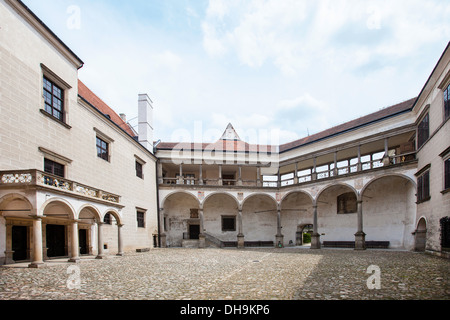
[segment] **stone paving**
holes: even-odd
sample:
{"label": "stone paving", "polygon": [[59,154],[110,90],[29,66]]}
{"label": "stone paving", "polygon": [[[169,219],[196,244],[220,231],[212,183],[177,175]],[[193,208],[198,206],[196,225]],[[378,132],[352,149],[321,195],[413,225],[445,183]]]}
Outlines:
{"label": "stone paving", "polygon": [[[77,264],[55,261],[47,263],[46,267],[38,269],[0,267],[0,300],[181,300],[185,299],[202,300],[334,300],[389,299],[402,300],[419,299],[450,300],[450,261],[430,255],[403,251],[331,249],[313,250],[301,248],[289,248],[279,249],[269,248],[247,249],[156,249],[143,253],[129,253],[122,257],[112,257],[102,260],[84,258]],[[379,267],[380,288],[369,289],[367,283],[376,284],[372,277],[377,275],[366,271],[372,264]]]}

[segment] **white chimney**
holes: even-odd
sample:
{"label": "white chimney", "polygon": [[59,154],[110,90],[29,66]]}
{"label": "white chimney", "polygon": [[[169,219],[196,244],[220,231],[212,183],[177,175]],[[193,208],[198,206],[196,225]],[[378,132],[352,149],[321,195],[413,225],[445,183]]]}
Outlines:
{"label": "white chimney", "polygon": [[146,148],[153,153],[153,108],[151,99],[149,98],[147,94],[139,94],[138,107],[138,130],[139,142]]}

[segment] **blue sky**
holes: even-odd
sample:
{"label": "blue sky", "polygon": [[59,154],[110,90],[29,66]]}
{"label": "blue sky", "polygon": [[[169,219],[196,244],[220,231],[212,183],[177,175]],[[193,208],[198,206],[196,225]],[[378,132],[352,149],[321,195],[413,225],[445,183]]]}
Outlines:
{"label": "blue sky", "polygon": [[[417,96],[450,39],[450,1],[396,0],[392,1],[326,0],[311,1],[293,0],[126,0],[22,0],[86,63],[79,73],[79,78],[117,112],[126,114],[129,120],[137,117],[137,95],[146,92],[154,102],[154,117],[155,139],[166,141],[193,141],[212,142],[220,137],[228,123],[232,123],[242,139],[252,143],[277,144],[295,140]],[[129,121],[137,126],[137,119]]]}

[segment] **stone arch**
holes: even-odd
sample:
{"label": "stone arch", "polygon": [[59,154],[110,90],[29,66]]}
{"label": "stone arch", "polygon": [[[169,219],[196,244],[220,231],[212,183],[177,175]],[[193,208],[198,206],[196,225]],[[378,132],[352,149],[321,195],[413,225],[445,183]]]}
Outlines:
{"label": "stone arch", "polygon": [[216,196],[217,195],[224,195],[228,197],[229,198],[233,199],[239,209],[240,205],[240,204],[238,200],[235,196],[230,193],[226,192],[215,192],[206,196],[202,202],[201,201],[201,206],[204,207],[204,206],[208,200],[212,197]]}
{"label": "stone arch", "polygon": [[416,184],[416,181],[415,181],[408,176],[403,174],[395,173],[391,173],[384,175],[376,177],[375,177],[367,182],[363,187],[360,192],[361,196],[362,196],[368,187],[373,183],[380,179],[391,177],[398,177],[403,178],[412,183],[415,188]]}
{"label": "stone arch", "polygon": [[197,197],[193,194],[187,191],[182,190],[178,190],[173,192],[172,192],[164,197],[161,203],[161,208],[164,208],[165,206],[166,201],[171,197],[175,195],[184,194],[189,196],[193,198],[197,203],[199,208],[200,208],[202,204]]}
{"label": "stone arch", "polygon": [[[39,215],[48,215],[49,217],[53,217],[57,216],[62,217],[68,216],[66,218],[69,220],[74,220],[78,218],[75,210],[71,203],[66,200],[62,198],[58,198],[54,197],[55,198],[51,198],[44,202],[39,211]],[[59,207],[64,209],[65,213],[58,213]]]}
{"label": "stone arch", "polygon": [[281,219],[281,224],[284,246],[295,245],[302,245],[302,230],[300,230],[302,226],[313,224],[313,198],[309,193],[299,190],[295,191],[292,191],[283,196],[280,203]]}
{"label": "stone arch", "polygon": [[202,209],[202,205],[197,197],[191,193],[180,191],[175,191],[166,196],[163,201],[161,208],[163,209],[163,221],[167,246],[172,247],[182,247],[184,240],[193,240],[200,236],[200,209]]}
{"label": "stone arch", "polygon": [[27,197],[23,195],[16,193],[7,194],[0,198],[0,216],[19,216],[30,215],[33,210],[33,206]]}
{"label": "stone arch", "polygon": [[204,232],[217,238],[223,241],[235,241],[238,234],[238,216],[240,205],[238,200],[232,195],[226,192],[215,192],[207,196],[203,202],[204,223],[203,221]]}
{"label": "stone arch", "polygon": [[104,216],[107,214],[111,214],[115,219],[117,223],[117,225],[123,225],[123,223],[122,218],[120,214],[117,210],[112,208],[107,208],[109,209],[105,210],[104,214],[99,217],[101,217],[101,221],[103,221]]}
{"label": "stone arch", "polygon": [[329,184],[320,190],[315,199],[315,204],[317,207],[317,227],[313,226],[321,236],[321,241],[355,241],[355,233],[357,230],[357,204],[359,197],[357,190],[351,185],[344,183],[338,183],[334,184]]}
{"label": "stone arch", "polygon": [[311,201],[312,205],[314,202],[314,197],[309,193],[305,191],[299,190],[292,190],[283,195],[280,202],[282,206],[283,201],[289,196],[296,193],[300,193],[305,195],[309,197]]}
{"label": "stone arch", "polygon": [[249,243],[252,242],[262,242],[266,243],[273,242],[275,236],[278,232],[277,225],[277,213],[279,206],[276,200],[268,194],[264,193],[255,193],[247,197],[246,197],[242,204],[242,217],[243,233],[245,236],[245,241]]}
{"label": "stone arch", "polygon": [[404,248],[410,250],[414,249],[415,243],[413,234],[416,227],[416,183],[410,178],[402,174],[388,174],[373,178],[366,184],[361,191],[362,207],[364,226],[364,232],[366,235],[366,241],[390,241],[390,248]]}
{"label": "stone arch", "polygon": [[354,187],[346,183],[338,182],[340,183],[329,184],[327,185],[319,191],[314,199],[317,205],[317,202],[321,195],[328,190],[332,189],[330,188],[335,188],[339,187],[346,188],[350,189],[359,199],[360,194]]}
{"label": "stone arch", "polygon": [[89,213],[93,216],[95,221],[99,222],[103,221],[101,219],[102,216],[100,212],[95,206],[88,204],[84,204],[78,211],[77,217],[82,218],[83,212]]}
{"label": "stone arch", "polygon": [[242,209],[247,201],[253,197],[257,196],[261,196],[269,198],[274,202],[277,207],[278,207],[278,203],[274,197],[266,193],[260,192],[255,193],[251,194],[244,198],[244,199],[241,204],[241,209]]}

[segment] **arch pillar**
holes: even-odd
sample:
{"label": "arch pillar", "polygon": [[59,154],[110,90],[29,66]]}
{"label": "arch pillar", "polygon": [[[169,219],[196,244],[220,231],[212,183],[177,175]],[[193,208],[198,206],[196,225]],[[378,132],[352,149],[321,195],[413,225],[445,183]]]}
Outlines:
{"label": "arch pillar", "polygon": [[121,230],[123,226],[123,224],[120,224],[118,221],[117,225],[118,229],[118,251],[117,256],[123,256],[123,239]]}
{"label": "arch pillar", "polygon": [[317,205],[318,204],[314,203],[313,208],[313,233],[311,236],[311,249],[321,249],[320,235],[318,232],[318,220]]}
{"label": "arch pillar", "polygon": [[32,254],[33,260],[29,265],[30,268],[38,268],[44,266],[43,256],[42,233],[42,217],[38,216],[34,216],[33,223],[33,227],[32,231],[33,237]]}
{"label": "arch pillar", "polygon": [[362,204],[362,200],[358,198],[357,203],[357,222],[358,228],[356,233],[355,234],[355,250],[366,250],[365,235],[366,235],[363,231],[363,223]]}
{"label": "arch pillar", "polygon": [[199,248],[205,248],[205,242],[204,225],[204,216],[203,207],[201,206],[198,211],[199,213],[200,225],[199,242]]}
{"label": "arch pillar", "polygon": [[97,231],[98,245],[98,252],[96,258],[97,259],[102,259],[104,258],[103,245],[103,239],[102,228],[103,222],[98,221],[97,224],[98,233]]}
{"label": "arch pillar", "polygon": [[159,208],[160,212],[159,216],[160,222],[160,236],[159,234],[160,240],[160,247],[162,248],[166,248],[167,246],[165,227],[164,218],[164,208]]}
{"label": "arch pillar", "polygon": [[245,246],[243,230],[242,215],[242,208],[239,208],[238,213],[238,217],[237,215],[238,221],[238,228],[237,243],[237,247],[240,248],[244,248]]}
{"label": "arch pillar", "polygon": [[78,227],[78,221],[74,219],[71,226],[72,230],[71,237],[71,258],[67,261],[75,263],[79,262],[80,259],[79,254],[79,246]]}
{"label": "arch pillar", "polygon": [[280,207],[278,207],[277,212],[277,230],[275,246],[278,248],[282,248],[284,247],[283,243],[284,239],[281,228],[281,211]]}

